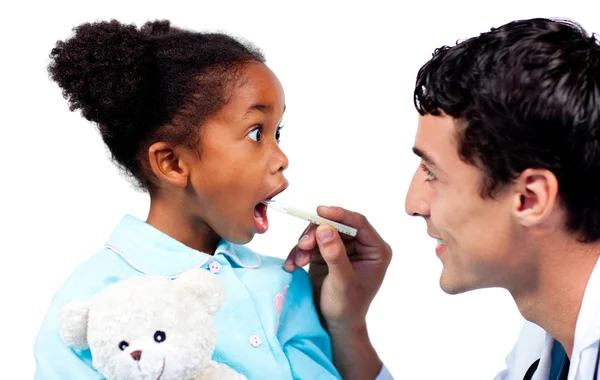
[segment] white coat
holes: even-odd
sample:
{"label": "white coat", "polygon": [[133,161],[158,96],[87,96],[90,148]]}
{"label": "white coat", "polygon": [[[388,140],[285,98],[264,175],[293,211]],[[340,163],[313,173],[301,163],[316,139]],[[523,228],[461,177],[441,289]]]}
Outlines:
{"label": "white coat", "polygon": [[[577,320],[575,330],[574,345],[571,357],[568,380],[593,380],[600,340],[600,260],[598,260],[588,281]],[[539,365],[532,380],[548,380],[551,361],[551,355],[554,339],[539,326],[526,322],[519,335],[519,339],[506,359],[507,368],[496,376],[493,380],[522,380],[529,367],[538,359],[540,359]],[[597,379],[600,380],[600,368]]]}

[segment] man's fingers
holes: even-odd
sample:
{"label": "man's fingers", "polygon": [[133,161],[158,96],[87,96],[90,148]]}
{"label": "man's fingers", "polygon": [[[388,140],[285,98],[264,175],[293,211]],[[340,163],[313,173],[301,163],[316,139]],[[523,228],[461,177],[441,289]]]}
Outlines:
{"label": "man's fingers", "polygon": [[296,253],[294,261],[295,265],[299,267],[303,267],[309,264],[311,260],[312,256],[312,251],[306,251],[298,249]]}
{"label": "man's fingers", "polygon": [[291,272],[310,263],[312,256],[312,251],[318,248],[315,235],[315,230],[317,226],[311,223],[307,227],[301,235],[298,243],[290,252],[284,263],[284,269]]}
{"label": "man's fingers", "polygon": [[319,206],[317,210],[319,215],[335,221],[358,229],[356,239],[362,244],[368,246],[379,246],[384,241],[379,234],[372,226],[364,215],[339,207],[323,206]]}
{"label": "man's fingers", "polygon": [[327,225],[320,225],[316,230],[317,241],[321,256],[326,263],[333,281],[339,284],[345,285],[353,281],[355,274],[351,263],[348,257],[344,243],[340,237],[339,233],[333,228]]}
{"label": "man's fingers", "polygon": [[295,271],[298,267],[295,263],[295,255],[293,251],[288,255],[284,263],[284,269],[289,272],[291,272]]}
{"label": "man's fingers", "polygon": [[317,226],[312,223],[305,231],[301,237],[297,245],[300,249],[308,251],[313,249],[317,247],[316,237],[315,233]]}
{"label": "man's fingers", "polygon": [[309,264],[312,258],[313,253],[312,250],[305,250],[301,249],[297,246],[290,251],[284,263],[284,269],[288,271],[288,272],[292,272],[298,268],[303,267]]}

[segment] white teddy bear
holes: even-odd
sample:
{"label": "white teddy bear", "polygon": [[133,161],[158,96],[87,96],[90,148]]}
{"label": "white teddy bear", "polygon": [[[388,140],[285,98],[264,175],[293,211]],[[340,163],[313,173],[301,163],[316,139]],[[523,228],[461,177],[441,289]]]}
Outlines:
{"label": "white teddy bear", "polygon": [[246,378],[227,366],[211,360],[217,338],[217,330],[212,318],[221,306],[224,298],[224,287],[216,276],[203,269],[195,268],[184,273],[175,280],[146,276],[125,279],[110,285],[90,300],[70,303],[62,309],[60,317],[60,335],[65,343],[76,348],[91,350],[93,367],[108,380],[184,380],[188,379],[201,380],[245,380]]}

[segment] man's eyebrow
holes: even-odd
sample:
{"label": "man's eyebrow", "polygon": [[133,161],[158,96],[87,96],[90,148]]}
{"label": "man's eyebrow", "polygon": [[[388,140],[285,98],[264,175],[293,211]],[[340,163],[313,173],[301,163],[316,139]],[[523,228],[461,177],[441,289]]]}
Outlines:
{"label": "man's eyebrow", "polygon": [[413,147],[412,149],[413,153],[419,157],[428,164],[434,166],[438,167],[437,166],[431,157],[424,152],[420,149],[416,147]]}

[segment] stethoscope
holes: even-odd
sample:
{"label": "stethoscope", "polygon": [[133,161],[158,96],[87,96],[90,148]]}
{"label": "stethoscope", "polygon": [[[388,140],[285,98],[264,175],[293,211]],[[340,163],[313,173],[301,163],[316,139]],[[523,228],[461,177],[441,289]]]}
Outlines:
{"label": "stethoscope", "polygon": [[593,380],[597,380],[598,374],[598,369],[600,361],[600,344],[599,344],[596,361],[595,364],[595,368],[594,373]]}
{"label": "stethoscope", "polygon": [[[536,371],[540,361],[540,359],[538,359],[530,366],[525,375],[523,379],[524,380],[531,380]],[[597,355],[595,363],[595,369],[594,371],[593,380],[598,380],[598,369],[600,362],[600,343],[597,351]],[[560,380],[566,380],[568,376],[568,371],[565,371],[567,372],[560,375],[562,375]]]}

